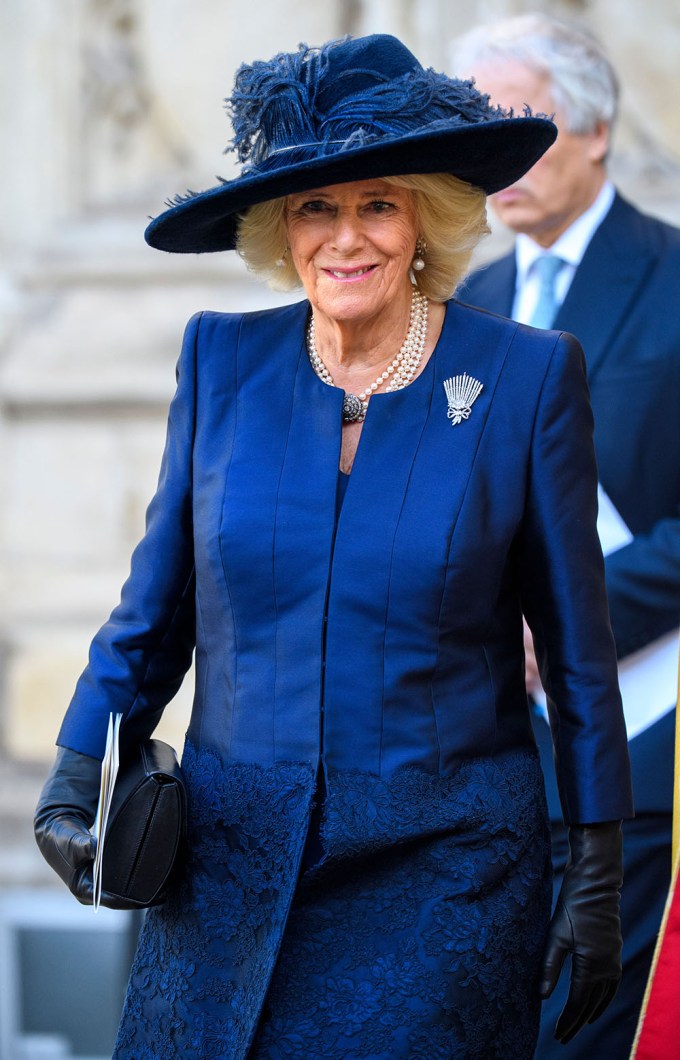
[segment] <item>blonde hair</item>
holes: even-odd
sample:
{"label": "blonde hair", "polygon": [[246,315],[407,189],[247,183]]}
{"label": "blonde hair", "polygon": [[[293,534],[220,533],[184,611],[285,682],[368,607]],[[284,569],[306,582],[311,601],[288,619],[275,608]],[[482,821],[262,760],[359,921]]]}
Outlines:
{"label": "blonde hair", "polygon": [[[424,253],[425,269],[414,274],[416,285],[432,301],[443,302],[451,296],[466,274],[472,254],[480,239],[489,232],[486,215],[486,196],[482,190],[449,174],[435,174],[392,176],[382,178],[388,183],[413,192],[418,236],[428,247]],[[286,197],[253,205],[238,218],[236,249],[254,275],[263,280],[274,290],[289,291],[302,285],[287,249]]]}

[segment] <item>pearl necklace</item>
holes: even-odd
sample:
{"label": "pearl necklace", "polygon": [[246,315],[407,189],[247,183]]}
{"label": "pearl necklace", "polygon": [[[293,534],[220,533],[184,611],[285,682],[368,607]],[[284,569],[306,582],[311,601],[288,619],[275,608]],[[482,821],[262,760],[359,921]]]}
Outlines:
{"label": "pearl necklace", "polygon": [[[360,422],[364,420],[368,405],[368,399],[389,379],[385,392],[391,392],[404,388],[411,382],[419,367],[424,351],[427,334],[428,300],[414,285],[413,290],[408,331],[399,352],[373,383],[357,395],[350,393],[344,393],[342,422]],[[307,348],[309,359],[318,377],[329,386],[335,385],[331,375],[316,349],[314,317],[312,313],[307,330]]]}

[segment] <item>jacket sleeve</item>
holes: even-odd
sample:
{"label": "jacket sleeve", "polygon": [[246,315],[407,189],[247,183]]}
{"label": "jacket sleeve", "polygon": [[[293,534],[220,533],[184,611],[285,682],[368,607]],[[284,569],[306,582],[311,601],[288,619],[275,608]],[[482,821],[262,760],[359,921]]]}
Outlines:
{"label": "jacket sleeve", "polygon": [[647,533],[636,535],[632,542],[607,556],[605,562],[607,586],[612,625],[619,658],[627,656],[680,625],[680,513],[677,518],[662,519]]}
{"label": "jacket sleeve", "polygon": [[597,473],[592,439],[593,425],[582,351],[574,337],[564,334],[557,340],[542,389],[533,430],[526,509],[522,539],[522,590],[524,611],[534,636],[538,661],[547,698],[555,753],[557,777],[565,820],[570,823],[590,823],[632,816],[632,805],[627,739],[618,687],[616,653],[609,620],[602,553],[597,532]]}
{"label": "jacket sleeve", "polygon": [[98,758],[103,756],[109,713],[123,713],[125,739],[143,739],[151,735],[166,704],[177,691],[191,662],[195,639],[195,586],[192,509],[192,459],[195,422],[196,386],[196,349],[201,318],[199,313],[188,324],[177,369],[177,389],[169,410],[167,434],[157,490],[147,511],[145,535],[133,553],[130,574],[123,587],[120,602],[94,638],[89,652],[89,662],[78,683],[57,739],[58,744]]}

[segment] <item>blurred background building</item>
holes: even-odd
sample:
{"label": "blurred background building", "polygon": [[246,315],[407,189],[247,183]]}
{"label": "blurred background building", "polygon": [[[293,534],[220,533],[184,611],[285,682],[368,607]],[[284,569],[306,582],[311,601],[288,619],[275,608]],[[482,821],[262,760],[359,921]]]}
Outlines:
{"label": "blurred background building", "polygon": [[[476,21],[537,9],[583,20],[605,41],[623,82],[622,109],[611,170],[621,190],[652,213],[680,224],[679,6],[670,0],[582,0],[524,3],[507,0],[261,0],[255,5],[217,0],[3,0],[0,9],[0,126],[4,155],[0,178],[0,775],[0,1059],[33,1060],[49,1057],[106,1057],[110,1051],[137,924],[127,914],[81,909],[41,860],[31,834],[32,811],[75,680],[85,663],[88,642],[115,602],[155,484],[183,325],[196,309],[243,310],[282,302],[250,278],[235,255],[175,257],[150,250],[141,237],[148,216],[160,212],[168,194],[215,184],[215,174],[234,175],[232,159],[221,153],[231,133],[222,106],[239,63],[347,33],[391,32],[404,39],[425,65],[446,69],[449,41]],[[188,683],[164,718],[159,734],[180,748],[192,696]],[[509,236],[497,229],[483,247],[481,258],[497,253]]]}

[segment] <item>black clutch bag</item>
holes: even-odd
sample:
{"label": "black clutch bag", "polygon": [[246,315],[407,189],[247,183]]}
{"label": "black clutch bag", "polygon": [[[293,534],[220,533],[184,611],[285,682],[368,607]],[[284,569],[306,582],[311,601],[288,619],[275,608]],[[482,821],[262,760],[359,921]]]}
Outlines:
{"label": "black clutch bag", "polygon": [[186,832],[186,791],[179,763],[172,747],[160,740],[148,740],[128,750],[121,758],[109,813],[103,850],[102,869],[102,887],[114,900],[106,903],[115,908],[115,898],[121,898],[123,908],[151,906],[158,903],[179,862]]}

